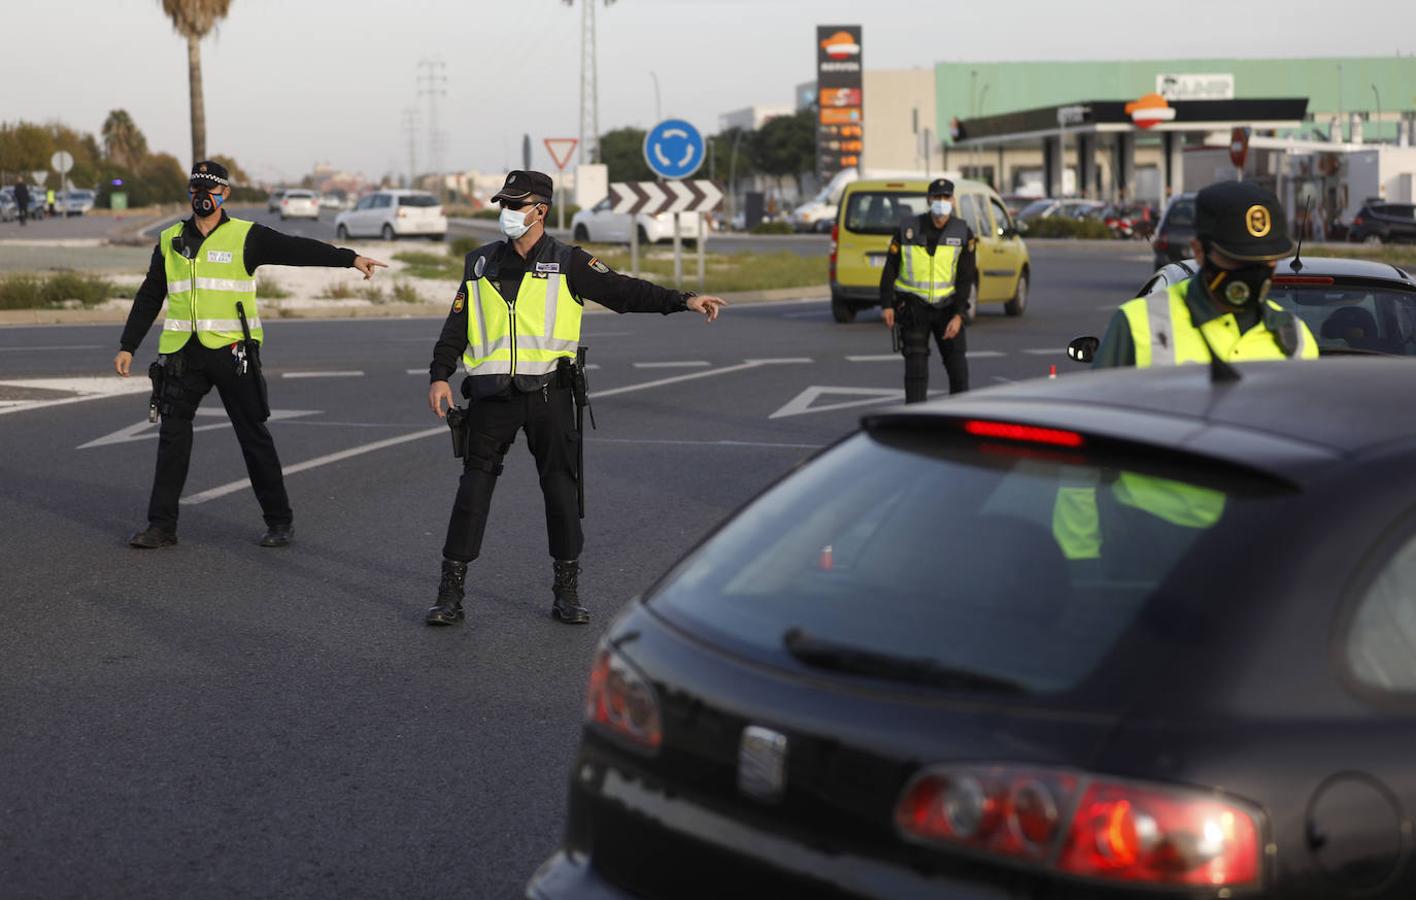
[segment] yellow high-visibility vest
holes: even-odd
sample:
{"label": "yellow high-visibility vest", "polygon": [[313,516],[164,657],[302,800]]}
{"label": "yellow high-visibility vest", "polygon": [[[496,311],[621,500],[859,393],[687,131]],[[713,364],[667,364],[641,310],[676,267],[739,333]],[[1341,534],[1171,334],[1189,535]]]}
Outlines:
{"label": "yellow high-visibility vest", "polygon": [[[1225,362],[1279,360],[1293,358],[1312,359],[1318,356],[1318,342],[1302,320],[1295,317],[1299,342],[1290,355],[1280,345],[1275,334],[1261,323],[1241,334],[1236,318],[1228,312],[1195,327],[1185,297],[1191,283],[1187,280],[1143,297],[1134,299],[1120,306],[1128,322],[1135,347],[1136,367],[1210,363],[1211,356],[1205,338]],[[1271,309],[1282,311],[1277,304],[1267,301]]]}
{"label": "yellow high-visibility vest", "polygon": [[159,353],[169,354],[181,349],[195,332],[204,347],[217,348],[245,339],[235,304],[242,303],[252,339],[263,342],[263,330],[256,303],[256,279],[245,269],[244,246],[253,222],[231,218],[212,231],[189,256],[183,253],[181,237],[184,223],[174,224],[161,233],[159,243],[164,259],[167,282],[167,309],[159,345]]}
{"label": "yellow high-visibility vest", "polygon": [[467,282],[468,314],[468,345],[463,356],[464,367],[469,375],[543,375],[555,370],[561,359],[574,360],[579,343],[583,308],[569,289],[567,277],[572,249],[556,243],[538,260],[528,260],[528,267],[515,298],[505,299],[489,278],[480,274]]}

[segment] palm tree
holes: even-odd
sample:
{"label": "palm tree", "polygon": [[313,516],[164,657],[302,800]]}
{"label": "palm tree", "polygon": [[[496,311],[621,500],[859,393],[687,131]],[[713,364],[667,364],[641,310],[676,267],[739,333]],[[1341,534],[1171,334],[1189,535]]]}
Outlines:
{"label": "palm tree", "polygon": [[193,162],[206,159],[206,134],[199,43],[228,12],[232,0],[161,0],[163,11],[172,20],[175,30],[187,40],[188,53]]}
{"label": "palm tree", "polygon": [[111,111],[102,126],[102,135],[105,155],[116,164],[123,168],[133,170],[147,157],[148,149],[145,137],[126,110],[118,109]]}

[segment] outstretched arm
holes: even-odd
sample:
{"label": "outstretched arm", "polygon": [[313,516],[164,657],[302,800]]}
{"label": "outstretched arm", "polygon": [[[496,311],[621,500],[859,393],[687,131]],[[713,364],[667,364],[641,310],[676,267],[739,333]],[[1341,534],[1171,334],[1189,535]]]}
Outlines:
{"label": "outstretched arm", "polygon": [[594,301],[618,313],[635,312],[668,314],[685,310],[695,311],[706,316],[708,321],[714,321],[727,303],[719,297],[708,295],[698,295],[665,288],[643,279],[634,278],[615,272],[602,262],[579,248],[575,248],[567,277],[571,292],[577,297]]}
{"label": "outstretched arm", "polygon": [[247,237],[245,255],[247,269],[252,275],[260,265],[311,266],[342,268],[354,267],[363,273],[366,280],[372,277],[376,268],[387,267],[385,263],[360,256],[350,249],[336,247],[323,241],[286,234],[260,224],[254,224]]}

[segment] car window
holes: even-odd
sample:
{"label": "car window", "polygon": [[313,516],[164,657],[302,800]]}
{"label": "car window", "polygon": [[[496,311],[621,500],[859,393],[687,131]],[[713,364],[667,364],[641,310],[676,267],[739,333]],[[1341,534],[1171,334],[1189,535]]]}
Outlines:
{"label": "car window", "polygon": [[373,207],[379,209],[392,207],[392,196],[387,194],[380,194],[375,195]]}
{"label": "car window", "polygon": [[601,213],[609,211],[611,207],[611,200],[607,197],[594,206],[591,211],[595,213]]}
{"label": "car window", "polygon": [[373,198],[369,196],[359,198],[354,207],[355,211],[367,210],[371,207]]}
{"label": "car window", "polygon": [[849,199],[845,216],[846,230],[857,234],[892,235],[905,220],[923,213],[927,208],[927,200],[922,194],[879,191],[861,191],[852,194]]}
{"label": "car window", "polygon": [[784,480],[739,515],[676,568],[649,599],[649,605],[687,630],[769,663],[781,659],[784,633],[798,627],[821,640],[1013,681],[1038,694],[1069,691],[1091,675],[1153,599],[1188,593],[1166,584],[1191,552],[1201,557],[1225,541],[1239,540],[1273,501],[1235,480],[1202,479],[1188,468],[1164,470],[1099,461],[910,431],[894,435],[856,435]]}
{"label": "car window", "polygon": [[1405,543],[1387,562],[1360,602],[1346,641],[1346,657],[1355,678],[1368,685],[1392,692],[1416,692],[1416,537]]}
{"label": "car window", "polygon": [[1166,214],[1165,224],[1167,228],[1177,226],[1192,227],[1194,223],[1194,200],[1189,198],[1181,198],[1173,201]]}
{"label": "car window", "polygon": [[398,196],[398,205],[402,207],[425,208],[431,208],[439,205],[437,198],[430,194],[411,194]]}
{"label": "car window", "polygon": [[1019,213],[1018,217],[1021,219],[1030,219],[1042,215],[1052,207],[1053,201],[1045,199],[1040,200],[1035,200],[1027,204]]}
{"label": "car window", "polygon": [[998,199],[990,196],[989,202],[994,228],[994,234],[1002,238],[1005,230],[1011,226],[1011,222],[1007,213],[1006,209]]}
{"label": "car window", "polygon": [[976,236],[991,236],[992,230],[987,220],[980,196],[975,194],[965,194],[955,197],[960,214]]}
{"label": "car window", "polygon": [[1270,299],[1301,318],[1317,339],[1320,349],[1326,351],[1355,350],[1400,355],[1416,355],[1416,292],[1365,287],[1323,286],[1296,286],[1279,284],[1270,291]]}

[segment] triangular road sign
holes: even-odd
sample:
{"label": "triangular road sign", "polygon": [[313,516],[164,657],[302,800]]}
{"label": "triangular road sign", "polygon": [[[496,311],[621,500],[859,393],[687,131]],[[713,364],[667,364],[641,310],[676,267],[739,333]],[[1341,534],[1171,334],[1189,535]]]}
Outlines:
{"label": "triangular road sign", "polygon": [[[877,404],[888,402],[903,402],[905,392],[901,389],[890,389],[842,387],[810,386],[771,415],[771,419]],[[849,400],[813,406],[814,402],[826,395],[840,395],[858,398]]]}
{"label": "triangular road sign", "polygon": [[563,171],[568,163],[573,152],[578,144],[578,138],[546,138],[543,142],[548,152],[557,166],[558,170]]}

